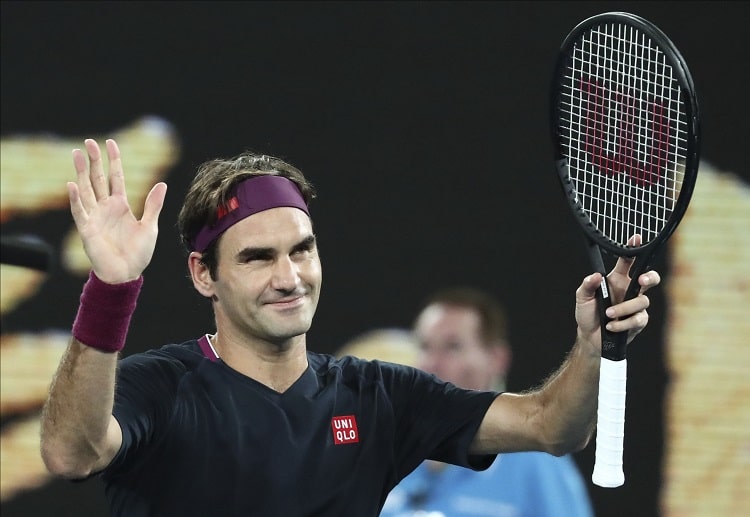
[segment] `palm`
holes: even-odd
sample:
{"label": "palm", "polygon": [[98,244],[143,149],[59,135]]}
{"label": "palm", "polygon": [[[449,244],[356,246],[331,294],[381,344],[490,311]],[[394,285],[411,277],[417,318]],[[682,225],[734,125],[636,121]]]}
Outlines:
{"label": "palm", "polygon": [[119,283],[137,278],[149,263],[154,250],[158,231],[158,216],[163,204],[166,187],[163,183],[157,184],[147,196],[142,220],[137,220],[130,209],[124,187],[124,180],[118,148],[114,141],[107,141],[110,166],[108,181],[104,176],[100,152],[97,144],[92,140],[86,140],[89,164],[81,151],[74,151],[74,162],[78,175],[78,183],[69,183],[69,191],[72,213],[86,252],[98,277],[108,283]]}
{"label": "palm", "polygon": [[149,262],[155,246],[156,228],[148,228],[135,219],[125,199],[111,196],[106,201],[100,201],[96,211],[89,213],[89,219],[78,228],[84,244],[84,248],[99,276],[103,278],[137,277]]}

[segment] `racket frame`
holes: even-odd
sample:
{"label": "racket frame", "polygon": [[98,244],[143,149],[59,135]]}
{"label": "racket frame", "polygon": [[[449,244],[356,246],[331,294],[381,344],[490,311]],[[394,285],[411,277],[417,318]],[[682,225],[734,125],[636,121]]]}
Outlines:
{"label": "racket frame", "polygon": [[[567,35],[560,48],[551,87],[551,116],[550,125],[554,147],[556,169],[568,202],[579,224],[583,229],[587,237],[605,251],[614,256],[633,257],[637,255],[652,255],[673,233],[687,209],[693,190],[699,162],[699,153],[700,117],[693,79],[681,54],[669,37],[652,23],[639,16],[625,12],[609,12],[593,16],[581,22]],[[596,228],[575,195],[564,152],[565,146],[561,145],[560,120],[559,109],[562,90],[560,86],[569,66],[571,52],[583,34],[593,28],[608,23],[629,24],[651,38],[668,58],[668,63],[674,71],[676,79],[683,90],[687,134],[685,139],[688,151],[685,156],[684,173],[680,193],[668,221],[656,238],[641,246],[626,246],[609,239]]]}

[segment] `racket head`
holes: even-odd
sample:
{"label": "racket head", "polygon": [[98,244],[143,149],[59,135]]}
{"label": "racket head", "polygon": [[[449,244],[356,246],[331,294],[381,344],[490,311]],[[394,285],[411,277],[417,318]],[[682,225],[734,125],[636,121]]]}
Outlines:
{"label": "racket head", "polygon": [[[637,15],[621,12],[607,12],[584,20],[571,31],[561,45],[551,85],[550,125],[558,175],[572,211],[588,238],[605,251],[616,256],[632,256],[650,253],[669,238],[684,214],[690,201],[699,165],[700,116],[693,80],[685,61],[671,40],[655,25]],[[627,240],[636,233],[641,235],[640,245],[630,245]]]}

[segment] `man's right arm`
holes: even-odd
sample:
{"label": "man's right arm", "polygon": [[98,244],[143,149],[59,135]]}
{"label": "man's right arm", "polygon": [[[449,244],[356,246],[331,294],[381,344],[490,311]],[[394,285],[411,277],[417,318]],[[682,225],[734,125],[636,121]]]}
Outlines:
{"label": "man's right arm", "polygon": [[85,142],[85,152],[79,149],[73,150],[73,161],[78,180],[67,184],[71,212],[86,253],[92,264],[92,272],[81,296],[81,302],[73,329],[73,338],[60,363],[42,414],[41,429],[41,452],[46,466],[52,473],[71,478],[85,477],[106,467],[116,455],[122,443],[122,429],[112,415],[118,355],[123,346],[142,282],[142,273],[151,260],[158,232],[158,219],[166,193],[166,184],[156,184],[146,198],[142,217],[139,221],[130,209],[125,188],[124,175],[119,148],[114,140],[107,140],[106,145],[110,174],[105,175],[102,153],[96,141],[89,139]]}
{"label": "man's right arm", "polygon": [[83,478],[106,467],[118,452],[122,442],[122,433],[118,422],[112,415],[115,379],[118,354],[101,351],[83,344],[73,338],[61,361],[50,389],[50,393],[43,410],[41,432],[41,453],[46,466],[54,474],[69,478]]}

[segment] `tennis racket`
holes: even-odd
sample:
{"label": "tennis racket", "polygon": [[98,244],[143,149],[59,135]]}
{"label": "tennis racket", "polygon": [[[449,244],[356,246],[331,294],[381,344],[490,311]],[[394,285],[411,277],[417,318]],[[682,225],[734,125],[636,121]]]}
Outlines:
{"label": "tennis racket", "polygon": [[[551,92],[551,124],[557,172],[567,199],[586,238],[592,266],[605,277],[606,271],[603,257],[632,257],[631,280],[624,299],[631,299],[639,294],[638,277],[649,269],[656,254],[675,230],[687,208],[695,183],[699,161],[699,111],[692,78],[684,60],[671,40],[652,23],[630,13],[612,12],[591,17],[578,24],[563,41],[554,73]],[[595,462],[592,481],[601,487],[616,487],[624,484],[623,461],[624,420],[627,370],[626,345],[627,333],[611,333],[604,326],[609,321],[603,312],[613,303],[606,277],[597,292],[602,328],[602,353],[599,389]]]}

